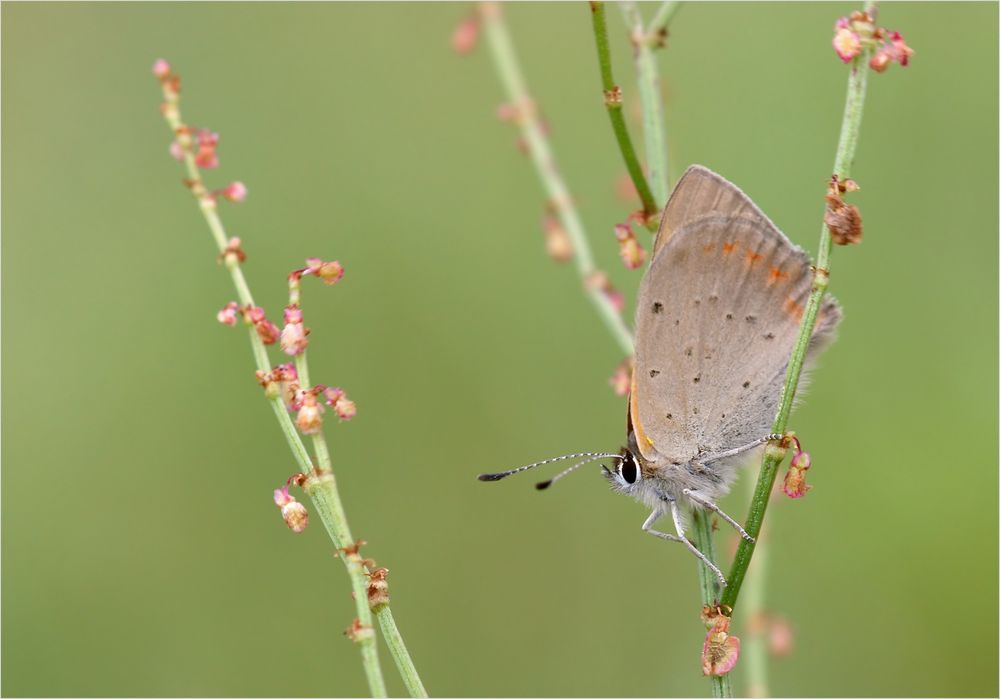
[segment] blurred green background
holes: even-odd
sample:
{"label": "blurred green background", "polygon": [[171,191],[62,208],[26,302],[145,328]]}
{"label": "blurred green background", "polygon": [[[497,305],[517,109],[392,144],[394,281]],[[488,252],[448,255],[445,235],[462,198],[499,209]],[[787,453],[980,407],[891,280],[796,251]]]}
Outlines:
{"label": "blurred green background", "polygon": [[[184,78],[182,109],[188,122],[220,131],[222,167],[207,174],[212,187],[242,179],[251,191],[247,203],[222,209],[229,231],[245,240],[251,288],[275,318],[286,301],[285,274],[311,255],[340,259],[348,272],[337,288],[304,285],[313,379],[345,387],[360,409],[354,422],[326,425],[351,525],[390,576],[394,613],[429,689],[436,695],[705,695],[695,565],[689,553],[639,533],[645,510],[608,490],[594,468],[541,495],[530,476],[496,485],[477,483],[474,475],[577,450],[616,449],[624,439],[624,403],[606,383],[622,356],[580,292],[574,270],[548,260],[542,246],[543,193],[511,127],[494,116],[504,99],[485,44],[465,59],[453,54],[450,33],[471,8],[463,4],[3,4],[3,227],[2,642],[4,695],[355,695],[367,693],[356,650],[340,633],[354,616],[347,579],[317,521],[299,537],[284,527],[270,495],[296,468],[255,382],[245,334],[217,324],[214,312],[235,296],[167,144],[151,62],[165,56]],[[997,695],[997,405],[997,4],[886,3],[879,23],[902,31],[916,53],[910,67],[872,76],[856,168],[866,235],[862,246],[835,250],[832,283],[847,316],[791,423],[813,455],[812,491],[803,501],[778,500],[771,511],[766,603],[795,628],[795,650],[771,666],[771,690],[778,695]],[[661,54],[672,175],[699,161],[741,185],[795,241],[814,251],[842,112],[846,70],[830,49],[833,22],[854,4],[717,4],[683,6]],[[506,7],[514,39],[599,261],[631,301],[640,276],[618,262],[611,227],[635,207],[615,193],[623,169],[602,107],[588,6],[578,3]],[[616,71],[634,117],[634,77],[621,16],[609,11]],[[743,513],[752,470],[727,500],[728,510]],[[384,646],[381,657],[394,693],[403,692]]]}

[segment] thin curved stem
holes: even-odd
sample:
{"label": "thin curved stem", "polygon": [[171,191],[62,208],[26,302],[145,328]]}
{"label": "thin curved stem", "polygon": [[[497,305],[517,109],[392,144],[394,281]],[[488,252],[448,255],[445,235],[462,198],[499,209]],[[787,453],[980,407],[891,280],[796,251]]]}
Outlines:
{"label": "thin curved stem", "polygon": [[[604,2],[590,2],[593,29],[597,51],[604,97],[604,102],[624,163],[641,201],[648,227],[656,231],[660,209],[648,184],[637,157],[622,112],[622,96],[620,87],[616,84],[613,77]],[[664,191],[661,201],[666,200]]]}
{"label": "thin curved stem", "polygon": [[526,85],[514,47],[497,3],[487,2],[480,5],[480,12],[496,68],[509,100],[517,112],[517,121],[529,154],[553,208],[572,243],[574,261],[586,294],[597,310],[602,320],[624,353],[631,354],[633,350],[632,336],[620,313],[601,290],[588,283],[597,270],[581,219],[559,170]]}
{"label": "thin curved stem", "polygon": [[[783,433],[786,429],[796,390],[821,303],[828,285],[832,240],[830,231],[824,222],[822,227],[813,283],[803,315],[799,333],[789,363],[772,432]],[[849,176],[857,148],[872,51],[870,47],[854,59],[850,69],[844,113],[833,172],[843,181]],[[763,460],[745,528],[755,539],[760,531],[779,465],[784,456],[784,450],[768,448]],[[723,604],[735,607],[745,575],[754,551],[754,544],[743,539],[739,546],[723,597]],[[876,2],[866,2],[865,11],[874,16]]]}

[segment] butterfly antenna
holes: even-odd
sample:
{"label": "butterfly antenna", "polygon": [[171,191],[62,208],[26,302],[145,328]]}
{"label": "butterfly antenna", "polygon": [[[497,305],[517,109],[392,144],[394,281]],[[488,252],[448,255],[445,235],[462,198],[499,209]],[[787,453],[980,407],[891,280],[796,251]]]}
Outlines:
{"label": "butterfly antenna", "polygon": [[582,466],[604,458],[615,458],[622,459],[622,455],[601,454],[597,454],[583,460],[567,468],[549,480],[537,483],[535,487],[539,490],[545,490],[557,481],[576,470]]}
{"label": "butterfly antenna", "polygon": [[621,455],[617,454],[596,452],[585,452],[565,455],[548,459],[516,468],[506,471],[495,473],[486,473],[478,475],[478,480],[483,481],[497,481],[512,475],[547,464],[575,458],[588,457],[585,463],[603,458],[615,458],[622,459]]}

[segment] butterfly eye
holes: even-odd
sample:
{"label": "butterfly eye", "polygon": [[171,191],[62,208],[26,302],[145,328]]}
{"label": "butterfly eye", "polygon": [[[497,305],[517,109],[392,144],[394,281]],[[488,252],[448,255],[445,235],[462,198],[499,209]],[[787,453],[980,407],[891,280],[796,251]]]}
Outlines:
{"label": "butterfly eye", "polygon": [[622,480],[629,485],[636,483],[639,478],[639,470],[633,456],[629,455],[617,466],[618,474]]}

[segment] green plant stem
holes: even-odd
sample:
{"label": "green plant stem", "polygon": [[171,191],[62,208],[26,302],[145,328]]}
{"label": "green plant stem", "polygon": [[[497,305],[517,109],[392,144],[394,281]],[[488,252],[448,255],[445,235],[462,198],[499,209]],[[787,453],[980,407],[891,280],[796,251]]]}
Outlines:
{"label": "green plant stem", "polygon": [[[348,570],[358,611],[358,618],[363,626],[372,628],[372,613],[378,621],[387,645],[410,697],[428,697],[427,693],[395,622],[390,606],[386,604],[380,605],[373,611],[368,604],[366,569],[361,555],[343,552],[341,556]],[[320,432],[313,435],[313,445],[317,458],[318,469],[323,475],[319,483],[325,490],[322,498],[323,504],[317,508],[325,527],[338,550],[342,550],[356,542],[351,533],[333,474],[330,454],[324,433]],[[303,352],[294,359],[301,388],[310,388],[307,352]],[[374,638],[369,642],[364,639],[357,641],[365,658],[366,662],[378,667],[378,658]],[[384,683],[382,689],[384,697]]]}
{"label": "green plant stem", "polygon": [[[716,558],[710,513],[700,508],[692,508],[691,517],[692,526],[691,531],[691,540],[704,555],[714,563]],[[699,560],[698,564],[699,587],[703,607],[712,608],[718,604],[720,597],[718,580],[713,572]],[[711,676],[711,682],[713,697],[732,697],[732,691],[731,682],[728,674],[721,677]]]}
{"label": "green plant stem", "polygon": [[560,173],[527,88],[514,48],[497,3],[487,2],[480,6],[482,21],[497,71],[508,97],[518,114],[517,120],[533,164],[554,209],[573,246],[573,258],[586,294],[597,310],[600,317],[624,353],[631,354],[633,350],[632,336],[620,313],[601,290],[588,282],[597,271],[582,222]]}
{"label": "green plant stem", "polygon": [[662,107],[662,98],[658,70],[651,43],[645,39],[650,32],[644,28],[640,11],[636,2],[628,1],[619,4],[627,25],[630,27],[639,94],[643,119],[643,132],[647,164],[652,191],[656,200],[665,204],[669,190],[668,158]]}
{"label": "green plant stem", "polygon": [[[627,170],[634,184],[643,206],[643,212],[652,230],[656,230],[660,209],[648,184],[637,157],[622,112],[622,99],[621,90],[614,80],[612,70],[604,3],[596,1],[590,3],[591,14],[606,109]],[[665,193],[659,201],[665,201]]]}
{"label": "green plant stem", "polygon": [[644,35],[645,40],[643,43],[655,45],[659,42],[660,34],[665,35],[669,25],[681,4],[678,0],[665,0],[661,4],[650,23],[647,31]]}
{"label": "green plant stem", "polygon": [[[812,287],[801,322],[800,331],[790,359],[776,417],[771,430],[775,433],[785,433],[796,390],[821,303],[829,282],[829,265],[832,243],[830,231],[824,222],[822,228]],[[843,180],[849,176],[857,147],[872,50],[867,49],[854,59],[850,69],[845,107],[833,173]],[[756,538],[759,534],[779,465],[784,455],[784,450],[768,448],[765,453],[745,528],[750,535]],[[735,607],[745,575],[754,551],[754,544],[741,540],[723,597],[723,604]],[[867,2],[865,10],[874,16],[876,2]]]}
{"label": "green plant stem", "polygon": [[[270,399],[271,406],[298,466],[308,477],[304,487],[336,548],[340,550],[353,542],[330,462],[329,453],[321,434],[314,442],[317,447],[318,463],[314,466],[307,450],[281,398]],[[367,593],[367,580],[361,558],[343,555],[351,582],[359,620],[372,634],[357,639],[370,692],[375,697],[387,697],[387,690],[378,657]],[[183,150],[188,182],[220,253],[224,255],[230,240],[218,214],[215,199],[207,192],[189,143]],[[380,608],[380,624],[411,696],[427,697],[387,605]],[[225,265],[230,275],[242,306],[255,306],[247,281],[235,256],[225,255]],[[256,369],[266,373],[271,369],[266,348],[253,327],[248,331]],[[168,108],[163,113],[174,134],[182,134],[184,127],[175,98],[165,91]],[[308,380],[308,367],[303,355],[297,365],[300,376]],[[392,638],[385,630],[388,624]]]}

